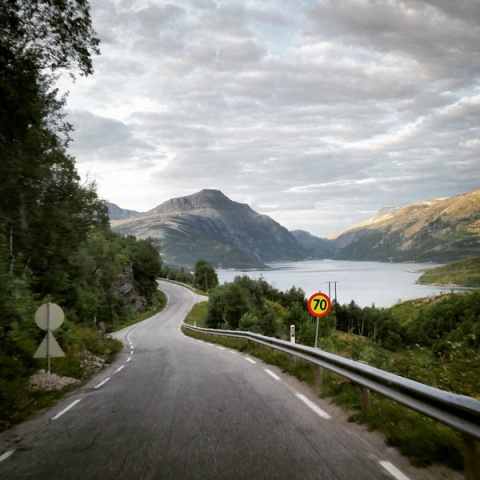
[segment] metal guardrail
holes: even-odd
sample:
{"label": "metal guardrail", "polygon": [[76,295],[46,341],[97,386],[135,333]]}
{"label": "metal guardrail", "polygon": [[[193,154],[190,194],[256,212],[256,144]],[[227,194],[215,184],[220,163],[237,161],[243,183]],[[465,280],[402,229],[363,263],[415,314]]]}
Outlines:
{"label": "metal guardrail", "polygon": [[[330,371],[348,379],[363,388],[363,396],[368,399],[370,390],[380,394],[446,425],[462,434],[466,445],[466,453],[465,458],[467,479],[476,479],[480,478],[478,445],[474,444],[480,440],[480,401],[473,398],[444,391],[376,368],[363,363],[351,360],[317,349],[249,332],[211,329],[195,327],[184,323],[182,327],[192,331],[213,335],[245,339],[285,353]],[[469,470],[473,471],[472,475],[467,474]]]}

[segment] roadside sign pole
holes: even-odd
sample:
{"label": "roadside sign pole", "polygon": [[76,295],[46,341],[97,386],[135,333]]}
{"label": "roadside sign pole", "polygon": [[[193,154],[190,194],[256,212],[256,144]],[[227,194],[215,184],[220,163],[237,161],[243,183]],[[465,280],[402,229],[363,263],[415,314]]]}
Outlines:
{"label": "roadside sign pole", "polygon": [[54,357],[63,357],[65,354],[57,342],[51,331],[53,331],[60,327],[64,320],[64,312],[57,304],[49,302],[40,306],[35,313],[35,322],[40,329],[47,332],[46,336],[37,349],[33,356],[35,358],[47,358],[47,373],[51,374],[51,359]]}
{"label": "roadside sign pole", "polygon": [[51,306],[50,302],[48,302],[47,307],[47,373],[50,374],[51,366],[50,345],[50,323],[51,317],[50,306]]}
{"label": "roadside sign pole", "polygon": [[331,302],[329,296],[321,292],[319,292],[312,295],[309,299],[307,305],[309,311],[311,315],[317,317],[316,324],[315,348],[317,348],[318,342],[319,322],[319,318],[326,316],[329,312],[331,308]]}

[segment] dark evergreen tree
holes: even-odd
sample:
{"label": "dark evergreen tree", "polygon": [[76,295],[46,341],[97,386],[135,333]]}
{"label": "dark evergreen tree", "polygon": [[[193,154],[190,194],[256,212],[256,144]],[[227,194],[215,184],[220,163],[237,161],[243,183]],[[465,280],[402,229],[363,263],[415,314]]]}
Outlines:
{"label": "dark evergreen tree", "polygon": [[196,262],[194,274],[195,278],[195,285],[199,288],[207,293],[218,285],[218,277],[212,265],[205,260],[201,259]]}

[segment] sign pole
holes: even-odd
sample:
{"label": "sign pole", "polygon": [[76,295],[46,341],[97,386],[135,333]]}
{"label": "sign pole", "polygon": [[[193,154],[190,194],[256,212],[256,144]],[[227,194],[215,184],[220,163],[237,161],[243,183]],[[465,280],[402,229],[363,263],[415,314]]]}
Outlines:
{"label": "sign pole", "polygon": [[52,333],[52,331],[60,327],[64,320],[64,312],[57,304],[49,302],[40,306],[35,313],[35,322],[39,328],[47,332],[47,334],[36,351],[33,356],[35,358],[47,358],[47,371],[49,375],[51,372],[51,359],[54,357],[61,357],[65,356]]}
{"label": "sign pole", "polygon": [[317,317],[316,324],[315,347],[317,349],[318,342],[319,322],[319,318],[326,316],[329,312],[331,308],[331,302],[329,296],[321,292],[319,292],[312,295],[309,299],[307,305],[309,311],[311,315]]}
{"label": "sign pole", "polygon": [[50,302],[48,302],[47,307],[47,373],[50,374],[51,367],[50,348],[50,323],[51,317],[50,306],[51,306]]}

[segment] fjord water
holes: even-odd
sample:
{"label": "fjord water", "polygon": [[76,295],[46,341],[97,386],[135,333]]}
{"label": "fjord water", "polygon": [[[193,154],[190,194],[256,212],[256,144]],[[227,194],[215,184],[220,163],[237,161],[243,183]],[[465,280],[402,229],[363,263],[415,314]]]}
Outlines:
{"label": "fjord water", "polygon": [[[391,263],[325,260],[307,261],[269,264],[270,269],[266,270],[245,271],[235,270],[217,270],[220,284],[232,281],[237,276],[246,275],[254,279],[264,278],[267,282],[279,290],[284,291],[294,286],[305,291],[307,298],[314,293],[320,291],[329,294],[329,282],[337,281],[337,299],[340,304],[348,303],[353,299],[357,305],[362,307],[374,305],[378,307],[389,307],[400,301],[437,295],[441,293],[463,290],[462,288],[422,285],[415,283],[422,274],[421,270],[440,266],[439,264],[425,263]],[[333,300],[335,285],[330,283],[331,296]]]}

